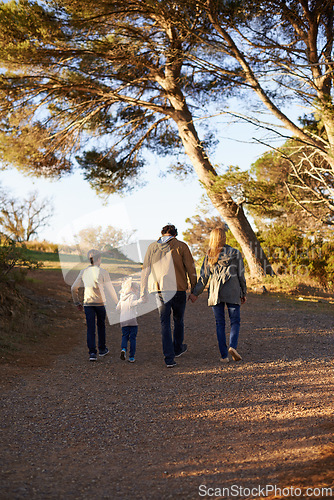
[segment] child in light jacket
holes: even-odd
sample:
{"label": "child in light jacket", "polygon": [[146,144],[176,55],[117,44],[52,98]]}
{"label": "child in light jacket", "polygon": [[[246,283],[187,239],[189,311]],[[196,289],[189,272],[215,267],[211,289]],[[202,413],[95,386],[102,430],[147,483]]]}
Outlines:
{"label": "child in light jacket", "polygon": [[122,331],[122,338],[120,359],[125,361],[127,352],[128,342],[130,343],[129,355],[128,362],[135,362],[136,343],[136,339],[138,331],[137,312],[137,305],[143,302],[143,299],[138,299],[139,293],[139,286],[130,276],[122,285],[120,295],[120,299],[115,309],[120,312],[120,323]]}
{"label": "child in light jacket", "polygon": [[[118,298],[115,290],[111,282],[109,274],[107,270],[100,267],[102,255],[100,251],[91,248],[87,255],[90,265],[81,271],[72,286],[71,289],[73,300],[79,311],[84,310],[86,316],[87,332],[87,344],[89,352],[89,361],[97,361],[96,336],[95,331],[97,325],[99,357],[102,357],[108,354],[109,350],[106,346],[106,330],[105,326],[106,314],[106,305],[110,305],[111,301],[117,304]],[[79,298],[79,289],[84,286],[84,300],[82,305]]]}

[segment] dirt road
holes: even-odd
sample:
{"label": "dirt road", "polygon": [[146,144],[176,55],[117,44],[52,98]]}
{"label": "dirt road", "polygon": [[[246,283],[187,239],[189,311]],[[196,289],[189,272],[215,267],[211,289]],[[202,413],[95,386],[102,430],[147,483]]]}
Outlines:
{"label": "dirt road", "polygon": [[133,365],[119,359],[121,333],[118,324],[108,328],[108,344],[111,354],[95,363],[88,363],[84,320],[71,305],[69,288],[61,280],[60,273],[49,273],[48,287],[34,285],[35,298],[46,296],[51,309],[53,335],[26,353],[19,353],[13,362],[1,365],[1,477],[0,498],[4,500],[21,499],[123,499],[270,498],[311,498],[309,488],[318,488],[312,498],[327,498],[329,490],[321,492],[321,488],[331,488],[334,497],[333,472],[333,305],[280,298],[274,295],[250,295],[242,310],[242,327],[238,349],[244,358],[242,362],[220,366],[212,311],[207,307],[205,294],[194,304],[188,303],[185,317],[188,352],[178,359],[177,368],[166,369],[163,362],[158,319],[156,311],[140,318],[136,361]]}

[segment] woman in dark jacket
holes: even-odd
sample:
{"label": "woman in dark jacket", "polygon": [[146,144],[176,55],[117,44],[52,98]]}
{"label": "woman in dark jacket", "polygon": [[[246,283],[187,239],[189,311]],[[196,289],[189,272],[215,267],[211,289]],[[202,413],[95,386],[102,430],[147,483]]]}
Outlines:
{"label": "woman in dark jacket", "polygon": [[[228,355],[229,353],[234,361],[239,361],[242,359],[240,355],[237,351],[237,347],[240,327],[240,305],[246,302],[246,283],[244,275],[244,264],[240,251],[226,244],[226,234],[224,228],[216,228],[210,232],[209,248],[202,265],[199,278],[195,287],[189,298],[192,302],[196,301],[198,297],[203,291],[209,280],[209,286],[208,305],[212,306],[215,317],[217,338],[221,357],[221,362],[227,363],[229,360]],[[225,331],[225,303],[227,308],[231,325],[229,349],[227,349]]]}

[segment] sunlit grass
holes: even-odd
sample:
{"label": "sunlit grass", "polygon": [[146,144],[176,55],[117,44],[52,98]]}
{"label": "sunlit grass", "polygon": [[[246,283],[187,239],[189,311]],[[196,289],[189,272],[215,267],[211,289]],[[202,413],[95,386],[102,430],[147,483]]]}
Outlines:
{"label": "sunlit grass", "polygon": [[[62,254],[58,255],[58,253],[27,250],[29,257],[43,264],[42,269],[51,270],[63,270],[67,271],[72,270],[79,271],[85,268],[89,265],[87,259],[75,254]],[[102,257],[102,265],[110,274],[133,274],[141,271],[141,265],[125,258],[125,259],[108,257]]]}

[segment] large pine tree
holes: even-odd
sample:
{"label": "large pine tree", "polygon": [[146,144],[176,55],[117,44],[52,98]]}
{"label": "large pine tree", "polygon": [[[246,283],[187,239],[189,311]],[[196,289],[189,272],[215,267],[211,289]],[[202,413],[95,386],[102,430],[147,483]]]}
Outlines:
{"label": "large pine tree", "polygon": [[[217,186],[218,175],[210,161],[205,143],[199,137],[193,120],[205,116],[207,99],[223,99],[236,90],[243,89],[254,92],[272,113],[301,140],[309,143],[330,159],[332,144],[330,95],[332,74],[329,60],[332,47],[328,25],[332,2],[321,2],[326,14],[319,15],[320,2],[278,1],[264,2],[169,0],[94,1],[78,0],[39,1],[13,0],[0,8],[0,31],[1,65],[7,70],[0,75],[0,107],[2,122],[0,149],[2,161],[39,175],[59,175],[72,169],[76,158],[90,183],[99,190],[108,193],[131,188],[136,183],[143,160],[144,148],[152,149],[156,154],[185,153],[214,205],[227,223],[243,250],[252,274],[262,274],[271,270],[241,206],[234,202],[228,191]],[[302,75],[304,62],[320,89],[315,96],[320,101],[327,128],[328,144],[321,144],[317,139],[299,131],[293,122],[284,115],[273,98],[274,92],[272,86],[265,87],[264,80],[273,67],[268,64],[273,60],[276,71],[285,61],[285,71],[294,60]],[[279,82],[281,87],[291,83],[291,94],[294,88],[288,75]],[[321,29],[321,40],[314,31],[315,21]],[[329,39],[326,48],[320,47],[325,35]],[[284,35],[288,38],[281,48],[278,43]],[[315,48],[319,53],[309,55],[309,48]],[[304,11],[302,6],[309,3],[312,8]],[[319,70],[324,67],[324,76],[320,79]],[[277,30],[276,40],[270,36]],[[297,26],[303,21],[302,30]],[[266,39],[268,52],[264,50]]]}

